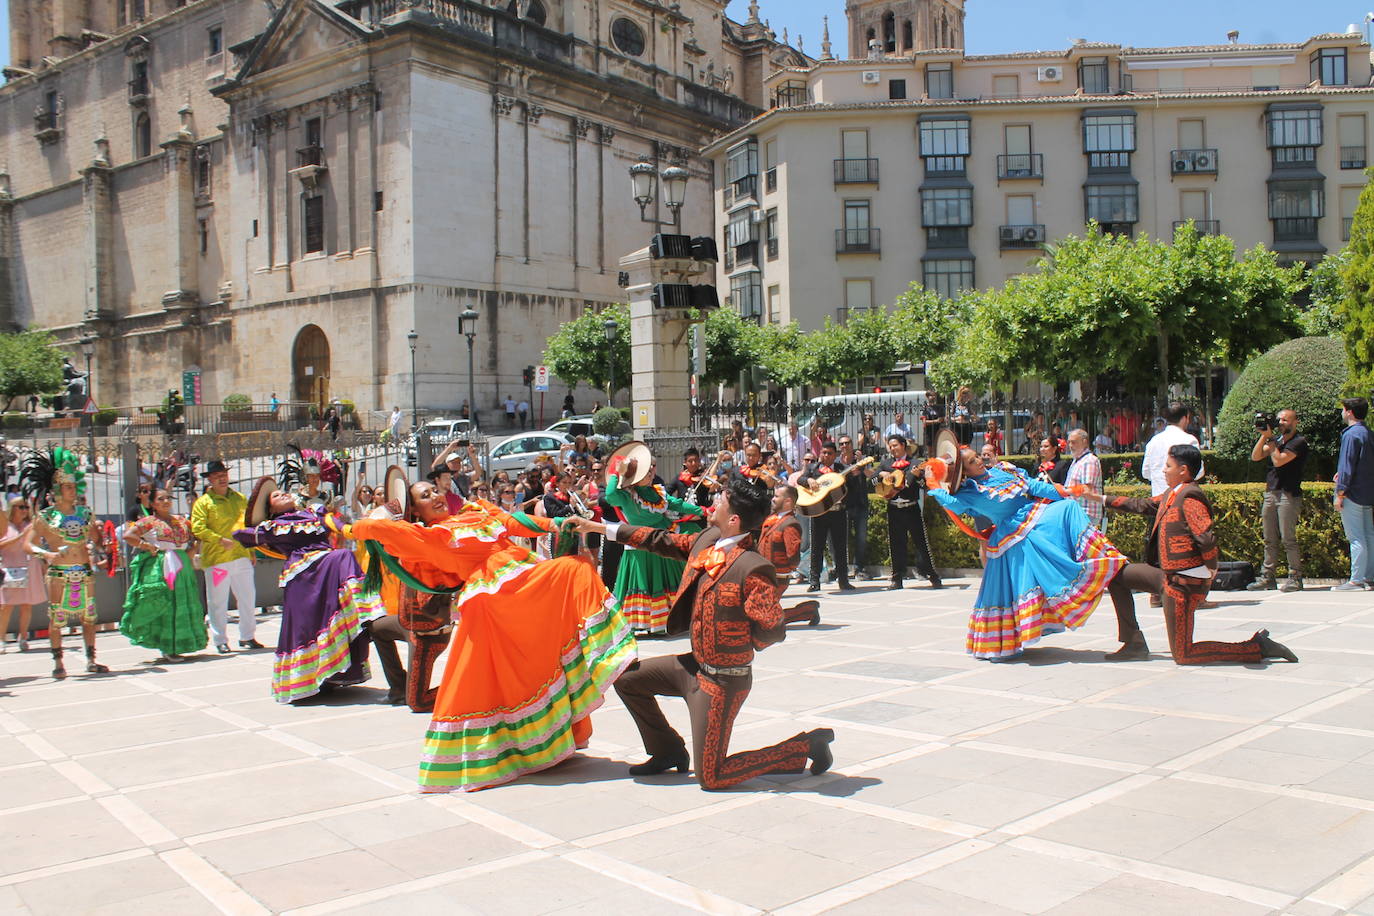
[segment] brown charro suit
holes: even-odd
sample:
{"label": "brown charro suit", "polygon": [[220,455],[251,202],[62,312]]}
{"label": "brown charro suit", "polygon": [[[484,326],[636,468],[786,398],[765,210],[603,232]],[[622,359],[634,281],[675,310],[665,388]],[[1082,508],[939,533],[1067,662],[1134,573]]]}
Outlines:
{"label": "brown charro suit", "polygon": [[752,686],[751,666],[755,651],[786,638],[772,563],[751,548],[749,535],[722,549],[716,546],[721,532],[713,526],[700,533],[681,535],[646,527],[619,526],[616,541],[687,562],[682,582],[673,600],[667,626],[669,636],[690,631],[691,653],[640,660],[617,681],[614,687],[637,724],[647,752],[655,757],[678,755],[686,747],[683,739],[668,723],[657,703],[657,696],[682,696],[688,705],[692,724],[693,756],[698,782],[706,789],[728,788],[753,777],[771,773],[801,773],[806,767],[810,744],[804,732],[774,746],[729,755],[728,746],[732,725]]}
{"label": "brown charro suit", "polygon": [[[780,601],[787,587],[790,575],[799,568],[802,539],[802,525],[793,510],[784,515],[770,515],[763,524],[758,544],[758,552],[772,563],[777,577],[776,591]],[[807,622],[814,626],[819,623],[819,603],[813,600],[808,600],[783,611],[785,623]]]}

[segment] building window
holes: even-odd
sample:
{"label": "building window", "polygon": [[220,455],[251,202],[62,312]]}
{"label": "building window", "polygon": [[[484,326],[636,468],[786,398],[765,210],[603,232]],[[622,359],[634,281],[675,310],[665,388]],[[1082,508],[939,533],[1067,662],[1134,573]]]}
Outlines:
{"label": "building window", "polygon": [[1347,51],[1343,48],[1337,49],[1323,49],[1316,52],[1311,56],[1310,69],[1310,79],[1314,82],[1319,81],[1322,86],[1342,86],[1347,85]]}
{"label": "building window", "polygon": [[768,210],[765,219],[765,232],[766,258],[771,261],[777,259],[779,255],[779,227],[778,212],[776,208]]}
{"label": "building window", "polygon": [[974,261],[970,259],[932,259],[923,262],[923,286],[927,289],[934,291],[943,299],[955,299],[962,291],[974,288]]}
{"label": "building window", "polygon": [[1295,241],[1316,241],[1318,233],[1318,221],[1324,214],[1324,188],[1322,180],[1271,181],[1269,188],[1269,217],[1274,223],[1276,242]]}
{"label": "building window", "polygon": [[199,250],[201,255],[206,255],[208,252],[208,219],[201,219],[198,221],[199,239]]}
{"label": "building window", "polygon": [[146,0],[132,0],[131,5],[131,16],[134,21],[141,21],[146,18]]}
{"label": "building window", "polygon": [[[524,17],[527,21],[532,21],[541,26],[546,25],[547,13],[540,0],[529,0]],[[519,0],[511,0],[507,7],[507,12],[519,16]]]}
{"label": "building window", "polygon": [[742,210],[733,215],[726,227],[726,241],[729,259],[737,266],[757,263],[757,228],[753,218],[754,210]]}
{"label": "building window", "polygon": [[889,10],[883,17],[882,22],[884,41],[884,48],[886,52],[893,53],[897,51],[896,38],[896,25],[895,14]]}
{"label": "building window", "polygon": [[196,196],[204,198],[211,197],[212,160],[211,149],[207,144],[195,147],[193,162],[194,166],[194,192]]}
{"label": "building window", "polygon": [[1014,98],[1019,97],[1019,75],[995,75],[992,79],[992,93],[995,98]]}
{"label": "building window", "polygon": [[850,252],[869,252],[878,250],[877,239],[877,232],[871,228],[871,202],[867,200],[845,200],[844,205],[844,228],[837,233],[837,253]]}
{"label": "building window", "polygon": [[924,161],[927,176],[936,175],[963,175],[966,171],[966,163],[970,148],[969,122],[967,118],[923,119],[919,127],[919,152]]}
{"label": "building window", "polygon": [[646,37],[642,28],[634,21],[625,17],[618,17],[612,24],[611,33],[612,41],[617,49],[628,56],[637,57],[642,56],[646,49]]}
{"label": "building window", "polygon": [[1085,212],[1085,221],[1095,221],[1103,226],[1104,231],[1117,232],[1117,227],[1123,225],[1130,226],[1138,221],[1138,187],[1135,183],[1114,185],[1088,185],[1085,190],[1086,207]]}
{"label": "building window", "polygon": [[217,26],[207,29],[207,56],[212,56],[220,53],[223,49],[223,43],[222,28]]}
{"label": "building window", "polygon": [[902,47],[905,52],[914,49],[914,35],[913,24],[911,20],[907,20],[903,22],[902,31]]}
{"label": "building window", "polygon": [[926,81],[926,96],[931,99],[950,99],[954,98],[952,63],[935,63],[926,65],[925,81]]}
{"label": "building window", "polygon": [[923,227],[966,227],[972,225],[972,198],[973,192],[971,188],[942,188],[920,190]]}
{"label": "building window", "polygon": [[129,95],[131,100],[146,99],[150,92],[147,61],[135,61],[132,66],[131,77],[129,84]]}
{"label": "building window", "polygon": [[891,79],[888,81],[889,97],[890,100],[905,100],[907,97],[907,88],[905,79]]}
{"label": "building window", "polygon": [[1095,57],[1081,59],[1078,65],[1079,85],[1085,94],[1094,95],[1103,95],[1109,93],[1109,73],[1107,57]]}
{"label": "building window", "polygon": [[1322,109],[1314,107],[1298,108],[1271,108],[1267,113],[1267,143],[1271,150],[1272,164],[1275,169],[1315,167],[1316,149],[1323,144]]}
{"label": "building window", "polygon": [[780,324],[782,320],[781,290],[779,285],[773,285],[768,288],[768,322],[774,324]]}
{"label": "building window", "polygon": [[789,80],[780,85],[775,96],[774,107],[793,107],[807,104],[809,100],[809,91],[805,81]]}
{"label": "building window", "polygon": [[777,152],[777,140],[770,140],[765,145],[764,165],[765,169],[765,192],[773,192],[777,191],[777,167],[778,163]]}
{"label": "building window", "polygon": [[1366,119],[1364,114],[1340,115],[1338,122],[1338,132],[1340,147],[1340,169],[1364,169],[1367,165],[1366,128]]}
{"label": "building window", "polygon": [[759,322],[762,317],[762,298],[761,275],[756,271],[750,271],[731,278],[731,301],[741,317]]}
{"label": "building window", "polygon": [[1089,157],[1089,171],[1129,171],[1131,166],[1131,153],[1136,149],[1135,122],[1134,113],[1126,113],[1086,115],[1083,119],[1084,151]]}
{"label": "building window", "polygon": [[1354,216],[1363,188],[1359,187],[1345,187],[1340,189],[1341,227],[1341,241],[1349,241]]}
{"label": "building window", "polygon": [[143,158],[152,154],[152,135],[150,117],[145,113],[141,113],[136,117],[134,132],[134,144],[135,158]]}
{"label": "building window", "polygon": [[728,151],[726,162],[726,180],[734,200],[757,196],[758,152],[757,141],[750,140]]}
{"label": "building window", "polygon": [[303,214],[304,248],[305,253],[321,252],[324,250],[324,198],[318,195],[303,198]]}

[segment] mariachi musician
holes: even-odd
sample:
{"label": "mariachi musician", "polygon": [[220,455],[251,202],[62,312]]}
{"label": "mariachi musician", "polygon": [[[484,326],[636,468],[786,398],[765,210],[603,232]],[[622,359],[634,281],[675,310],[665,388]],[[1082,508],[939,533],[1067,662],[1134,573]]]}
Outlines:
{"label": "mariachi musician", "polygon": [[[777,596],[780,601],[792,575],[800,565],[803,530],[795,510],[798,493],[796,488],[780,481],[773,490],[772,513],[764,521],[758,543],[758,552],[771,562],[777,575]],[[792,608],[783,608],[784,623],[804,622],[813,627],[818,625],[820,621],[818,601],[806,600]]]}
{"label": "mariachi musician", "polygon": [[[811,516],[812,528],[810,581],[807,592],[820,592],[820,580],[826,541],[830,541],[832,557],[840,591],[852,591],[854,586],[850,583],[847,550],[847,517],[844,510],[844,501],[842,495],[826,510]],[[827,440],[821,446],[819,459],[808,466],[799,479],[799,486],[812,490],[819,476],[830,473],[843,473],[847,468],[837,457],[835,442]]]}
{"label": "mariachi musician", "polygon": [[907,541],[912,541],[916,569],[929,580],[932,588],[942,588],[942,581],[935,569],[930,553],[921,510],[924,478],[917,468],[918,463],[910,453],[911,444],[904,435],[895,434],[887,438],[889,456],[882,463],[874,485],[875,492],[887,499],[887,513],[892,562],[891,589],[901,589],[908,570]]}

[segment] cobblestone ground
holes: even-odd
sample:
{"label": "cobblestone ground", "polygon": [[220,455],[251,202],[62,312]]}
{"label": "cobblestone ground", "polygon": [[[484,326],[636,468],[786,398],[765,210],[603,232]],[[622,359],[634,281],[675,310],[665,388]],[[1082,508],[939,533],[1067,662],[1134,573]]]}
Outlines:
{"label": "cobblestone ground", "polygon": [[[1299,665],[1178,669],[1167,657],[1158,611],[1141,613],[1157,655],[1147,663],[1107,664],[1100,655],[1116,645],[1110,609],[1102,607],[1084,630],[1055,637],[1016,664],[976,663],[961,652],[974,582],[954,580],[950,589],[824,595],[822,626],[797,630],[762,656],[733,744],[746,749],[822,724],[837,730],[833,773],[757,781],[737,791],[705,794],[685,776],[630,780],[624,762],[643,759],[632,724],[613,696],[597,715],[590,750],[544,775],[471,795],[420,797],[412,786],[425,717],[380,704],[381,678],[313,705],[279,707],[268,698],[269,651],[203,657],[161,668],[115,633],[100,636],[101,657],[115,674],[52,682],[47,652],[0,655],[0,913],[398,913],[963,913],[1374,913],[1374,593],[1222,593],[1222,607],[1201,613],[1202,637],[1240,638],[1265,625],[1303,658]],[[642,643],[645,656],[685,649],[679,640]],[[277,618],[267,617],[258,635],[270,642]],[[680,703],[670,713],[685,730]]]}

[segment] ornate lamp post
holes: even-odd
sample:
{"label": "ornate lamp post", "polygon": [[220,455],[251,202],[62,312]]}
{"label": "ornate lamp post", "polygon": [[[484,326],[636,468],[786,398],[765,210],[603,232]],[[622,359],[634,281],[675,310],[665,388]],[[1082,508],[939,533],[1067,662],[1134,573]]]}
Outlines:
{"label": "ornate lamp post", "polygon": [[[655,225],[680,227],[681,209],[684,203],[689,174],[686,169],[674,166],[664,169],[660,174],[649,162],[640,162],[630,167],[633,196],[640,209],[641,220]],[[663,188],[664,202],[674,217],[668,221],[660,221],[647,216],[646,210],[656,197],[656,186],[661,182]]]}
{"label": "ornate lamp post", "polygon": [[412,329],[407,336],[410,351],[412,376],[412,424],[413,430],[418,430],[417,386],[416,377],[416,353],[418,338],[417,332]]}
{"label": "ornate lamp post", "polygon": [[[85,384],[88,402],[93,400],[92,369],[92,360],[95,349],[96,339],[88,334],[81,339],[80,344],[82,352],[85,358],[86,368]],[[97,471],[94,438],[95,414],[89,414],[88,419],[88,462],[87,471],[93,474]]]}
{"label": "ornate lamp post", "polygon": [[459,315],[459,325],[460,333],[466,337],[468,350],[469,412],[472,429],[478,428],[474,378],[474,341],[477,331],[478,312],[470,306]]}

